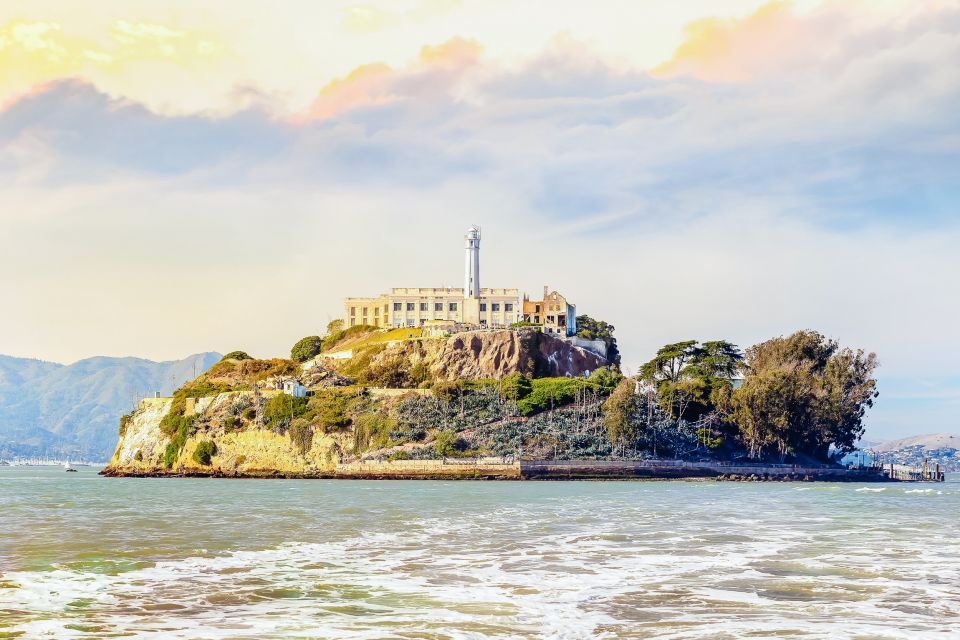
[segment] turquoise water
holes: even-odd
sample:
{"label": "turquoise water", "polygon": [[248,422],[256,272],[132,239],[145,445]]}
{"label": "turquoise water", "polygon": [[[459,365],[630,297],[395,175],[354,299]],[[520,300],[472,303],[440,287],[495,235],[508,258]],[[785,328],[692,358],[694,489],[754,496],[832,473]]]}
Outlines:
{"label": "turquoise water", "polygon": [[619,638],[960,638],[960,546],[955,529],[960,510],[960,483],[887,485],[672,482],[407,482],[101,478],[90,468],[70,475],[57,468],[0,468],[0,638]]}

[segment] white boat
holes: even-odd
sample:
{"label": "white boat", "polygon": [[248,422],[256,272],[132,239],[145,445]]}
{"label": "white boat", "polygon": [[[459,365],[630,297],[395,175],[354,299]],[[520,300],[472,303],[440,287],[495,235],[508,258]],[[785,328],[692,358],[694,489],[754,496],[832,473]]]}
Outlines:
{"label": "white boat", "polygon": [[63,464],[64,470],[66,472],[77,472],[77,469],[76,469],[71,465],[69,461],[65,461]]}

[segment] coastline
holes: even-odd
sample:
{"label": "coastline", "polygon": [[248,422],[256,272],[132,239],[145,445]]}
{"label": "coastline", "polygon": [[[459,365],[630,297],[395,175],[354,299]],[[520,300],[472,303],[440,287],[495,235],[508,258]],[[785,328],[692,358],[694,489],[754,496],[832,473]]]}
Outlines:
{"label": "coastline", "polygon": [[377,461],[339,464],[332,468],[301,471],[285,471],[277,469],[234,469],[190,467],[175,469],[157,469],[106,467],[98,473],[106,477],[174,477],[250,479],[335,479],[358,480],[539,480],[545,481],[568,480],[691,480],[802,482],[899,482],[875,468],[820,467],[797,465],[704,463],[664,460],[615,461],[605,460],[544,460],[501,463],[457,461],[453,462],[438,459],[417,461]]}

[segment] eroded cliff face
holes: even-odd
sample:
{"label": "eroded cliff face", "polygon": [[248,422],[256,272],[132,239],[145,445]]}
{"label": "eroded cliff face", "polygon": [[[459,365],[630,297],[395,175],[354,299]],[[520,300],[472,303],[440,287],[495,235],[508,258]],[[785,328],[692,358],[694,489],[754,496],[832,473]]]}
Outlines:
{"label": "eroded cliff face", "polygon": [[374,356],[374,363],[400,357],[413,364],[422,363],[428,367],[431,379],[446,381],[497,378],[514,373],[547,377],[582,376],[606,365],[605,359],[556,337],[531,330],[474,331],[458,333],[446,338],[426,339],[416,343],[406,342],[389,346]]}
{"label": "eroded cliff face", "polygon": [[[248,428],[229,432],[217,426],[229,406],[248,396],[250,392],[230,392],[197,399],[194,409],[199,425],[194,433],[187,438],[168,467],[165,456],[172,439],[162,431],[161,422],[171,407],[172,399],[145,399],[132,415],[118,442],[115,452],[104,471],[104,475],[177,475],[190,474],[236,476],[264,476],[279,475],[310,476],[331,472],[342,459],[344,448],[349,446],[349,434],[327,434],[317,430],[310,430],[310,444],[300,447],[290,432],[279,433],[268,428]],[[208,464],[202,464],[193,458],[200,442],[211,442],[217,447]]]}

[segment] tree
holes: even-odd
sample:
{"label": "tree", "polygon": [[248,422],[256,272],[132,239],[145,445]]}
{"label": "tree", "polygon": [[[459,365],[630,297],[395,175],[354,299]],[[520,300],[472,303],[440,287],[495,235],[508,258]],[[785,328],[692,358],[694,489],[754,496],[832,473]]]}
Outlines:
{"label": "tree", "polygon": [[322,345],[322,339],[318,336],[307,336],[298,341],[291,349],[291,359],[297,362],[303,363],[315,357],[320,353]]}
{"label": "tree", "polygon": [[634,446],[640,434],[641,424],[646,412],[642,411],[639,397],[636,393],[636,379],[628,378],[622,380],[603,404],[603,414],[608,440],[615,446],[625,449],[627,445]]}
{"label": "tree", "polygon": [[333,334],[344,329],[344,321],[341,319],[334,319],[329,322],[326,328],[326,334],[329,335]]}
{"label": "tree", "polygon": [[659,349],[655,357],[643,365],[640,370],[640,377],[655,388],[663,408],[673,419],[691,422],[700,420],[716,410],[712,398],[717,389],[731,386],[731,380],[742,367],[744,358],[736,345],[722,340],[699,343],[694,339],[670,344]]}
{"label": "tree", "polygon": [[814,331],[799,331],[787,337],[777,337],[747,349],[747,375],[742,386],[731,393],[725,405],[752,457],[762,457],[764,447],[774,444],[782,460],[787,456],[807,456],[824,461],[829,459],[831,444],[842,454],[851,451],[863,432],[863,417],[878,395],[873,373],[878,365],[876,355],[839,347],[838,343]]}
{"label": "tree", "polygon": [[678,382],[681,378],[684,369],[688,362],[695,357],[699,350],[695,339],[666,345],[658,350],[654,358],[641,366],[640,375],[642,379],[657,386],[662,382]]}
{"label": "tree", "polygon": [[231,359],[238,360],[252,360],[253,358],[245,352],[240,350],[236,350],[228,353],[221,358],[221,362],[227,360]]}
{"label": "tree", "polygon": [[595,385],[600,394],[609,394],[619,385],[624,378],[620,372],[611,367],[600,367],[592,372],[587,379],[590,384]]}

